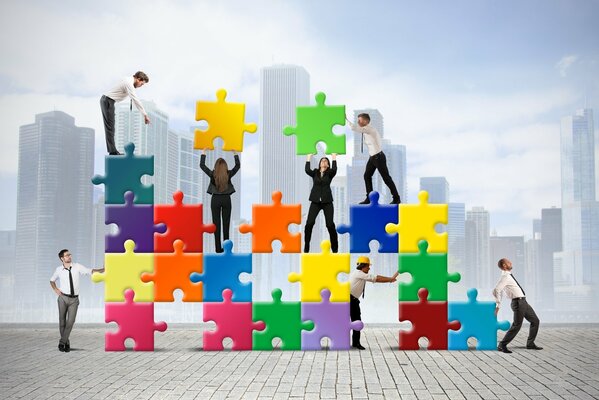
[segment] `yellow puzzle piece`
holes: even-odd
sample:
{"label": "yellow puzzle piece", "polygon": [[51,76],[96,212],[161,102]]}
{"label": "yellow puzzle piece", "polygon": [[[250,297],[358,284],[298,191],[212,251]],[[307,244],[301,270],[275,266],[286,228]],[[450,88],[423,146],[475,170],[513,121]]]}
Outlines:
{"label": "yellow puzzle piece", "polygon": [[399,241],[399,253],[419,253],[418,242],[423,240],[428,242],[428,253],[447,253],[448,249],[448,237],[447,232],[439,233],[435,232],[435,225],[448,223],[448,204],[428,204],[428,192],[424,191],[420,191],[418,195],[419,200],[419,204],[399,204],[399,224],[390,223],[386,225],[386,233],[398,233]]}
{"label": "yellow puzzle piece", "polygon": [[217,102],[201,101],[197,101],[196,106],[196,121],[206,121],[209,129],[205,130],[196,129],[194,133],[194,149],[214,149],[213,141],[216,137],[220,137],[223,141],[223,150],[228,151],[243,151],[243,144],[244,132],[255,133],[258,126],[254,123],[245,124],[245,103],[230,103],[225,101],[227,94],[226,90],[221,89],[216,92]]}
{"label": "yellow puzzle piece", "polygon": [[103,281],[105,282],[105,302],[125,302],[124,293],[126,289],[131,289],[135,292],[134,302],[154,302],[154,282],[144,283],[140,277],[143,273],[153,273],[154,269],[154,253],[134,253],[135,241],[128,240],[124,243],[125,253],[105,253],[105,273],[93,273],[92,280],[97,283]]}
{"label": "yellow puzzle piece", "polygon": [[288,276],[289,282],[296,282],[301,281],[301,302],[322,302],[321,291],[324,289],[329,289],[331,293],[330,302],[349,302],[350,294],[350,287],[349,282],[342,283],[338,281],[337,276],[341,272],[350,273],[350,254],[335,254],[330,251],[331,246],[330,241],[326,240],[321,242],[321,248],[322,252],[319,254],[301,254],[301,262],[302,274],[292,272]]}

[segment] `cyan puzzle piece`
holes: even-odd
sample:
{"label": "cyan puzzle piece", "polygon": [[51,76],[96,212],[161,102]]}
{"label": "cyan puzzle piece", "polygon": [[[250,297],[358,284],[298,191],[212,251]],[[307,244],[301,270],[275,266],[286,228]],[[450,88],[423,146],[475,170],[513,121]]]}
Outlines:
{"label": "cyan puzzle piece", "polygon": [[216,137],[220,137],[223,141],[223,151],[243,151],[243,146],[244,132],[255,133],[258,126],[254,123],[245,124],[245,104],[241,103],[230,103],[225,101],[227,94],[226,90],[221,89],[216,92],[217,102],[201,101],[196,102],[196,121],[207,121],[209,129],[205,130],[195,129],[194,146],[195,149],[214,149],[213,141]]}
{"label": "cyan puzzle piece", "polygon": [[232,254],[233,242],[227,239],[223,244],[224,252],[219,254],[204,254],[203,263],[203,274],[193,273],[190,278],[193,283],[203,282],[203,290],[204,302],[223,302],[222,294],[225,289],[231,289],[233,292],[232,300],[235,302],[252,302],[252,286],[251,282],[243,283],[239,280],[239,275],[242,273],[252,274],[252,254]]}
{"label": "cyan puzzle piece", "polygon": [[143,175],[154,175],[154,156],[140,156],[134,155],[135,144],[129,142],[125,147],[125,155],[113,155],[105,157],[105,176],[96,175],[91,180],[94,185],[105,184],[105,204],[124,204],[125,200],[124,194],[128,191],[134,192],[134,204],[153,204],[154,200],[154,184],[144,185],[140,182]]}
{"label": "cyan puzzle piece", "polygon": [[449,320],[458,320],[461,324],[461,329],[454,331],[450,331],[448,337],[448,350],[468,350],[468,340],[471,336],[477,339],[476,350],[495,350],[497,347],[497,329],[505,330],[509,329],[510,325],[509,321],[498,321],[495,315],[495,310],[496,306],[495,302],[481,302],[477,300],[478,290],[473,288],[467,291],[468,302],[450,302],[448,305],[448,314]]}
{"label": "cyan puzzle piece", "polygon": [[350,233],[350,253],[369,253],[370,249],[369,242],[375,240],[379,242],[379,253],[398,253],[398,241],[397,234],[390,234],[386,232],[385,228],[388,223],[398,223],[398,205],[388,205],[379,203],[379,193],[373,191],[369,194],[370,204],[350,205],[350,219],[351,225],[339,225],[337,231],[342,234]]}
{"label": "cyan puzzle piece", "polygon": [[399,301],[418,301],[418,291],[422,288],[428,289],[428,301],[448,301],[448,292],[447,288],[448,282],[458,282],[460,279],[460,273],[448,273],[447,268],[447,254],[441,253],[427,253],[428,244],[425,240],[418,243],[419,250],[419,254],[405,253],[399,253],[399,273],[409,273],[412,278],[411,282],[399,282]]}
{"label": "cyan puzzle piece", "polygon": [[346,138],[344,134],[338,136],[332,132],[333,125],[345,125],[345,105],[339,105],[331,106],[325,105],[326,96],[322,91],[315,95],[316,106],[296,106],[296,127],[289,126],[285,126],[283,130],[285,136],[296,135],[296,155],[317,154],[316,146],[318,142],[322,142],[326,144],[326,154],[346,154]]}
{"label": "cyan puzzle piece", "polygon": [[428,192],[424,191],[420,191],[418,195],[419,200],[419,204],[401,204],[399,207],[399,224],[387,224],[386,229],[387,233],[399,233],[399,253],[418,253],[418,242],[425,239],[429,244],[428,249],[429,253],[447,253],[448,245],[448,239],[447,232],[439,233],[435,232],[435,226],[438,224],[448,224],[448,204],[428,204]]}

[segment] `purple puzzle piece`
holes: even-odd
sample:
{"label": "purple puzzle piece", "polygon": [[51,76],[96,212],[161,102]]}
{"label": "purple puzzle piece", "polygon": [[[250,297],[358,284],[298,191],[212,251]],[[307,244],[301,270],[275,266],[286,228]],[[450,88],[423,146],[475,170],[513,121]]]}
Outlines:
{"label": "purple puzzle piece", "polygon": [[113,235],[106,235],[105,240],[105,253],[124,253],[124,241],[131,239],[136,243],[135,252],[140,253],[154,253],[154,232],[164,233],[167,230],[165,224],[154,225],[154,208],[153,204],[148,205],[144,204],[134,204],[134,193],[130,191],[125,193],[125,205],[106,205],[105,210],[105,224],[116,224],[118,227],[118,232]]}
{"label": "purple puzzle piece", "polygon": [[302,350],[321,350],[321,339],[327,337],[331,340],[330,350],[346,350],[350,349],[350,330],[360,330],[364,327],[362,321],[351,321],[350,316],[350,302],[329,302],[331,293],[327,288],[321,291],[322,302],[302,302],[302,319],[314,321],[315,327],[312,331],[302,331]]}

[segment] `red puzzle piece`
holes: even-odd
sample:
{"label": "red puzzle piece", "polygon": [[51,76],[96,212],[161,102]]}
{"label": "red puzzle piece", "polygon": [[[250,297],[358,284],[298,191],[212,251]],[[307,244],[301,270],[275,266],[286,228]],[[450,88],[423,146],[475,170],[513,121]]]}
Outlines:
{"label": "red puzzle piece", "polygon": [[418,291],[419,302],[399,302],[399,321],[410,321],[412,324],[412,331],[399,330],[399,350],[419,350],[418,340],[422,337],[426,337],[429,341],[428,350],[446,350],[448,347],[448,330],[460,330],[461,324],[457,321],[448,322],[448,302],[430,302],[426,300],[428,296],[428,290],[423,288]]}
{"label": "red puzzle piece", "polygon": [[182,302],[201,302],[203,298],[203,293],[202,282],[194,283],[190,280],[190,275],[195,272],[202,273],[203,269],[203,253],[187,253],[183,252],[184,244],[182,240],[177,240],[173,243],[174,249],[174,253],[156,253],[154,257],[154,272],[141,274],[141,280],[144,282],[154,282],[154,302],[174,302],[173,292],[177,289],[184,291]]}
{"label": "red puzzle piece", "polygon": [[114,332],[106,332],[105,337],[105,351],[125,351],[125,346],[124,342],[128,338],[135,340],[134,351],[154,351],[154,332],[159,331],[164,332],[167,328],[167,324],[163,322],[154,323],[154,303],[137,303],[133,302],[134,293],[132,289],[125,290],[125,302],[109,302],[105,303],[105,323],[115,322],[119,325],[119,329]]}
{"label": "red puzzle piece", "polygon": [[172,194],[175,204],[161,205],[155,205],[154,212],[154,223],[158,224],[162,223],[166,224],[167,229],[164,234],[155,234],[154,239],[154,252],[167,253],[173,252],[173,243],[178,239],[183,241],[185,245],[184,250],[188,253],[203,253],[203,233],[214,233],[216,228],[214,224],[203,224],[203,208],[202,204],[184,205],[183,200],[184,195],[180,190]]}
{"label": "red puzzle piece", "polygon": [[252,253],[272,253],[272,242],[278,239],[281,243],[281,253],[297,253],[301,252],[301,237],[300,233],[289,233],[288,228],[289,224],[301,224],[301,204],[287,205],[281,205],[282,193],[276,190],[272,195],[273,204],[269,205],[253,205],[252,214],[252,224],[241,224],[238,230],[242,233],[252,233]]}
{"label": "red puzzle piece", "polygon": [[231,338],[233,342],[232,350],[252,350],[252,332],[255,330],[265,330],[265,322],[253,322],[252,307],[252,303],[232,302],[232,290],[226,288],[222,293],[224,301],[221,303],[203,303],[203,318],[204,322],[214,321],[217,325],[217,329],[213,331],[203,331],[203,350],[223,350],[223,346],[222,342],[224,338]]}

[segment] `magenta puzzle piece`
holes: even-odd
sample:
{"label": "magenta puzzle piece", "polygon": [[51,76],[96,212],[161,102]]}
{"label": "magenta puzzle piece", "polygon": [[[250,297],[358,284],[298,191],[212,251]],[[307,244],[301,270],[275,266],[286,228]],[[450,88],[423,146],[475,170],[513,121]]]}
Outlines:
{"label": "magenta puzzle piece", "polygon": [[105,337],[105,351],[125,351],[125,340],[129,338],[133,339],[135,343],[133,350],[138,351],[154,351],[154,331],[164,332],[167,328],[166,322],[154,322],[154,303],[140,303],[133,302],[134,292],[129,289],[125,291],[125,302],[109,302],[105,303],[105,323],[116,322],[119,326],[119,330],[112,332],[106,332]]}
{"label": "magenta puzzle piece", "polygon": [[223,346],[222,342],[224,338],[230,338],[233,342],[232,350],[252,350],[252,334],[254,330],[264,330],[265,326],[264,322],[253,322],[252,313],[252,302],[232,302],[233,291],[229,289],[225,289],[222,293],[224,301],[219,303],[209,302],[203,303],[203,318],[204,322],[214,321],[217,326],[216,331],[203,331],[203,350],[223,350]]}
{"label": "magenta puzzle piece", "polygon": [[311,331],[302,331],[302,350],[321,350],[321,339],[327,337],[331,340],[330,350],[346,350],[350,349],[350,330],[361,330],[363,327],[363,321],[351,321],[350,314],[350,302],[330,302],[331,293],[327,288],[321,291],[322,302],[302,302],[302,320],[310,320],[314,322],[314,329]]}

